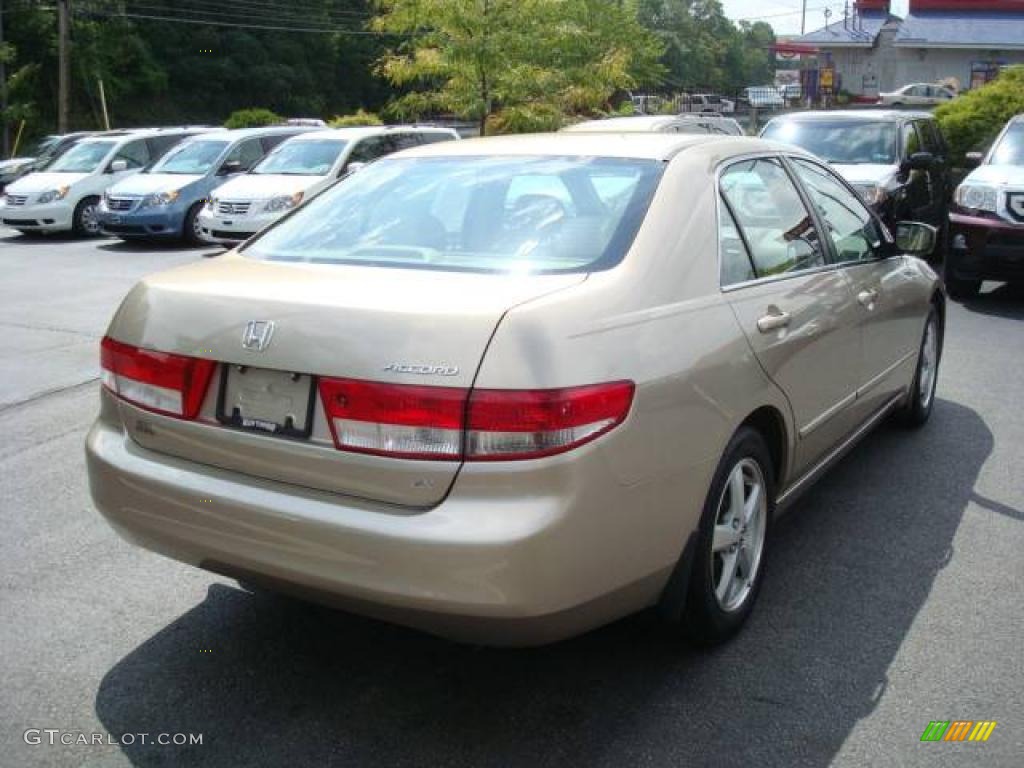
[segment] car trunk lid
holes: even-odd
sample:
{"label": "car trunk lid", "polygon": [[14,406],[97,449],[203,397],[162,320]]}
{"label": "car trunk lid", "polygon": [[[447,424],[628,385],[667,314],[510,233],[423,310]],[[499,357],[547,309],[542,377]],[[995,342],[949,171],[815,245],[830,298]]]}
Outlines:
{"label": "car trunk lid", "polygon": [[[129,294],[111,323],[109,336],[124,344],[219,362],[196,420],[174,419],[122,402],[126,428],[134,440],[147,449],[268,479],[410,507],[429,507],[443,499],[459,467],[459,461],[425,461],[337,451],[314,383],[318,376],[402,384],[469,388],[495,327],[509,308],[582,282],[586,275],[501,275],[256,261],[233,253],[214,260],[146,278]],[[313,399],[309,418],[306,435],[274,436],[236,419],[234,427],[223,423],[240,391],[250,400],[292,385],[277,379],[292,373],[309,379]],[[272,422],[276,417],[273,405],[260,406]]]}

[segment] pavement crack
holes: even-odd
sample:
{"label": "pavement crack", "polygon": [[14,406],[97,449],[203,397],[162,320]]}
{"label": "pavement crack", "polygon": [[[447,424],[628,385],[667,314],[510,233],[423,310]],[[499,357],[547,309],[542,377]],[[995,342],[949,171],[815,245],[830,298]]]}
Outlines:
{"label": "pavement crack", "polygon": [[10,403],[0,404],[0,416],[17,409],[46,398],[82,388],[88,385],[93,384],[99,380],[98,375],[77,383],[51,389],[40,392],[28,398]]}
{"label": "pavement crack", "polygon": [[34,324],[12,322],[7,320],[0,320],[0,326],[29,330],[69,334],[79,336],[90,339],[98,339],[101,337],[97,334],[59,327]]}

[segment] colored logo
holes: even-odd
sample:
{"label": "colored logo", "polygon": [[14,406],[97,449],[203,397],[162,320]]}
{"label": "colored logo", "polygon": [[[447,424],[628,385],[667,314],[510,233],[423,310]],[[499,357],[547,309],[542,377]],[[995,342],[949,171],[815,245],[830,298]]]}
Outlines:
{"label": "colored logo", "polygon": [[996,725],[997,721],[931,721],[925,729],[919,741],[946,741],[953,742],[972,741],[983,742],[988,740]]}

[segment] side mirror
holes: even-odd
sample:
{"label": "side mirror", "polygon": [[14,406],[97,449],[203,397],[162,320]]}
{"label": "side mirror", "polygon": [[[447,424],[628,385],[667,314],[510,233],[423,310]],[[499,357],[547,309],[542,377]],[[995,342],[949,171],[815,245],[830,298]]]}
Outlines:
{"label": "side mirror", "polygon": [[348,162],[341,175],[346,175],[354,173],[365,167],[367,163],[358,161]]}
{"label": "side mirror", "polygon": [[968,167],[975,167],[980,166],[984,159],[984,153],[977,151],[972,151],[965,154],[965,165]]}
{"label": "side mirror", "polygon": [[921,257],[930,255],[933,251],[937,242],[938,236],[936,228],[926,223],[901,221],[897,223],[895,240],[898,250],[904,254]]}
{"label": "side mirror", "polygon": [[931,152],[920,151],[912,154],[904,161],[903,166],[905,170],[929,170],[934,166],[935,159]]}
{"label": "side mirror", "polygon": [[217,173],[218,176],[223,176],[230,175],[242,172],[244,170],[241,163],[238,161],[228,161],[221,166]]}
{"label": "side mirror", "polygon": [[108,170],[112,173],[118,173],[127,170],[128,166],[126,160],[122,159],[116,159],[111,162]]}

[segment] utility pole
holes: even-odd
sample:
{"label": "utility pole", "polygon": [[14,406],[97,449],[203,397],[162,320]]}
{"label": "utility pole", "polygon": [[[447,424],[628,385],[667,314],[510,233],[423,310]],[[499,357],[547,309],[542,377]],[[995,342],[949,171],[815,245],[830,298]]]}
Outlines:
{"label": "utility pole", "polygon": [[6,158],[9,153],[9,129],[7,116],[8,98],[5,63],[2,53],[4,44],[3,24],[4,18],[4,2],[0,0],[0,132],[2,136],[0,140],[0,159]]}
{"label": "utility pole", "polygon": [[64,134],[68,132],[69,94],[70,80],[69,21],[70,11],[69,4],[71,0],[57,0],[58,25],[59,67],[58,96],[58,134]]}
{"label": "utility pole", "polygon": [[807,4],[807,0],[802,0],[801,26],[801,36],[805,35],[806,20]]}

